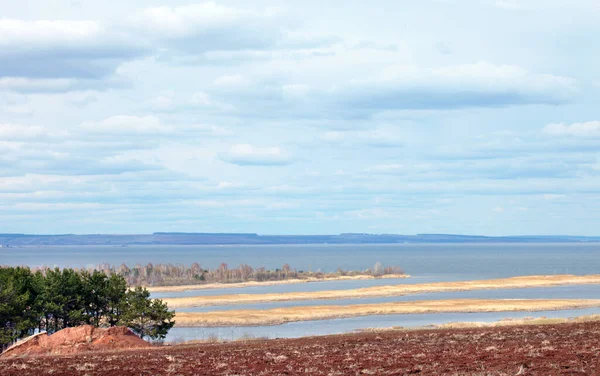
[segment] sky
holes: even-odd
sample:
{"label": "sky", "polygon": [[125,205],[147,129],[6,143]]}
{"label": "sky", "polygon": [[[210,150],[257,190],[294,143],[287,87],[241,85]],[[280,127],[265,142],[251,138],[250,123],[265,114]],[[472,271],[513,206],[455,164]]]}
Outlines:
{"label": "sky", "polygon": [[351,232],[416,234],[435,233],[498,235],[541,234],[600,235],[600,3],[596,0],[558,0],[250,1],[174,1],[0,0],[0,233],[52,233],[251,232],[262,234],[333,234]]}

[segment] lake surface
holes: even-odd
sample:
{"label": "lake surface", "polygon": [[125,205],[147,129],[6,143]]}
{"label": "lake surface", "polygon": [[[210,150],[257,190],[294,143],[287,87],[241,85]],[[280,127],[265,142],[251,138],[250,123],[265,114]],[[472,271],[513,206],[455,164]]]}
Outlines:
{"label": "lake surface", "polygon": [[384,279],[350,280],[329,281],[289,284],[245,287],[208,289],[202,289],[181,291],[163,292],[158,292],[152,293],[153,297],[162,298],[168,298],[194,296],[210,296],[232,294],[254,294],[275,293],[298,292],[306,292],[328,290],[346,290],[367,287],[406,284],[412,284],[436,282],[452,280],[457,280],[459,278],[419,276],[415,276],[410,278],[392,279]]}
{"label": "lake surface", "polygon": [[[0,248],[0,264],[14,265],[74,267],[91,267],[104,263],[115,265],[123,263],[130,265],[153,263],[191,264],[196,261],[206,268],[217,268],[222,261],[233,267],[244,263],[255,267],[278,268],[287,262],[293,269],[330,272],[340,268],[351,270],[365,270],[380,261],[384,266],[393,265],[403,268],[413,278],[390,280],[385,279],[375,280],[337,281],[243,288],[231,288],[162,293],[155,293],[152,297],[167,297],[245,293],[249,294],[347,289],[384,285],[499,278],[526,275],[578,274],[600,274],[600,243],[498,244],[454,244],[331,245],[179,246],[87,246]],[[507,318],[521,318],[529,316],[566,317],[600,313],[600,309],[529,312],[451,313],[373,316],[342,319],[300,322],[274,326],[206,328],[172,328],[167,340],[207,339],[210,335],[225,339],[235,339],[246,336],[276,338],[343,333],[363,328],[400,326],[412,327],[453,322],[480,321],[489,322]],[[335,305],[436,299],[475,298],[497,299],[504,298],[600,298],[600,285],[583,285],[540,288],[489,290],[421,294],[398,297],[339,300],[320,300],[193,308],[180,310],[197,311],[222,310],[243,308],[254,309],[314,305]]]}
{"label": "lake surface", "polygon": [[245,262],[254,267],[263,266],[270,269],[281,267],[285,262],[295,269],[330,272],[340,268],[351,270],[371,268],[377,261],[387,265],[397,265],[413,276],[430,276],[457,279],[480,279],[539,274],[592,274],[600,272],[600,243],[557,243],[458,244],[445,244],[331,245],[278,245],[186,246],[131,246],[125,247],[103,246],[79,246],[0,248],[0,264],[9,265],[76,267],[88,267],[103,263],[117,265],[124,263],[130,265],[152,263],[190,264],[198,261],[203,267],[216,268],[222,261],[234,267]]}
{"label": "lake surface", "polygon": [[172,328],[168,335],[166,341],[204,340],[214,337],[224,340],[233,340],[246,337],[283,338],[294,338],[309,336],[348,333],[359,329],[374,328],[387,328],[397,326],[408,328],[420,327],[433,324],[442,324],[456,322],[493,322],[508,318],[542,317],[555,318],[575,317],[584,315],[599,314],[600,308],[556,311],[510,312],[463,313],[415,314],[393,315],[379,315],[341,319],[297,322],[273,326],[239,327],[185,328]]}

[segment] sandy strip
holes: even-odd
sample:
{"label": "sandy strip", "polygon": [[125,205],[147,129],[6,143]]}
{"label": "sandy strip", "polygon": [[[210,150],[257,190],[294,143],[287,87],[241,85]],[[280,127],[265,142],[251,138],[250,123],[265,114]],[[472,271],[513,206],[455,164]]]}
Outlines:
{"label": "sandy strip", "polygon": [[235,283],[220,283],[202,284],[190,285],[168,286],[154,286],[146,287],[147,290],[151,292],[178,292],[192,290],[217,289],[232,288],[239,288],[265,286],[281,285],[305,283],[314,283],[330,281],[364,280],[381,279],[397,279],[410,278],[410,275],[404,274],[389,274],[391,275],[376,276],[378,277],[367,275],[343,276],[328,278],[320,278],[294,279],[278,281],[270,281],[260,282],[254,281]]}
{"label": "sandy strip", "polygon": [[539,300],[517,299],[488,300],[482,299],[455,299],[457,300],[415,301],[374,304],[363,304],[343,306],[314,306],[278,308],[266,310],[245,310],[198,312],[181,312],[176,314],[175,320],[178,327],[250,326],[278,325],[291,322],[334,319],[374,315],[409,314],[461,312],[539,311],[544,310],[561,310],[600,307],[600,299],[592,300],[583,299],[563,300]]}
{"label": "sandy strip", "polygon": [[405,284],[382,286],[376,286],[358,289],[342,290],[328,290],[308,292],[300,292],[257,294],[239,294],[208,296],[199,296],[172,298],[163,298],[170,308],[180,308],[206,306],[275,302],[302,300],[319,300],[352,299],[372,297],[379,297],[398,296],[422,293],[499,289],[538,287],[545,287],[563,285],[600,284],[600,275],[575,276],[571,275],[554,275],[550,276],[528,276],[499,279],[452,282],[443,282],[419,284]]}
{"label": "sandy strip", "polygon": [[360,333],[365,332],[409,331],[429,329],[435,330],[438,329],[463,329],[478,328],[501,327],[513,326],[534,325],[551,325],[567,323],[574,323],[595,322],[600,321],[600,314],[587,315],[572,317],[555,318],[539,317],[528,317],[516,319],[508,318],[492,322],[454,322],[443,324],[435,324],[417,327],[404,328],[400,326],[391,327],[358,329],[354,332]]}

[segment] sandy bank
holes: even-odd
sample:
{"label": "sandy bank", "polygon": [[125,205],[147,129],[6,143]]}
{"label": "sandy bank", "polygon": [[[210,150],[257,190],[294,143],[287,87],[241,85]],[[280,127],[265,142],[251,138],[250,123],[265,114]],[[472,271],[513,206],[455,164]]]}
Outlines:
{"label": "sandy bank", "polygon": [[322,278],[294,279],[278,281],[270,281],[260,282],[254,281],[235,283],[220,283],[202,284],[190,285],[168,286],[156,286],[146,287],[147,290],[151,292],[176,292],[192,290],[217,289],[232,288],[239,288],[263,286],[281,285],[305,283],[315,283],[329,281],[363,280],[382,279],[391,279],[408,278],[411,276],[404,274],[389,274],[391,275],[378,276],[378,277],[366,275],[348,276],[344,276],[329,278]]}
{"label": "sandy bank", "polygon": [[238,294],[207,296],[199,296],[163,299],[170,308],[177,308],[220,305],[225,305],[304,300],[318,300],[351,299],[374,297],[398,296],[421,293],[444,292],[497,289],[537,287],[545,287],[563,285],[594,284],[600,284],[600,275],[575,276],[571,275],[554,275],[550,276],[528,276],[499,279],[452,282],[443,282],[420,284],[405,284],[369,287],[365,288],[345,290],[328,290],[308,292],[300,292],[257,294]]}
{"label": "sandy bank", "polygon": [[600,317],[599,313],[594,315],[587,315],[574,317],[562,318],[532,317],[519,318],[519,319],[508,318],[493,322],[455,322],[444,324],[436,324],[411,328],[406,328],[399,326],[395,327],[373,328],[358,329],[354,332],[362,333],[367,332],[410,331],[429,329],[435,330],[450,329],[492,328],[499,327],[504,327],[530,325],[534,326],[541,325],[551,325],[575,323],[600,322]]}
{"label": "sandy bank", "polygon": [[245,310],[198,312],[181,312],[176,314],[175,320],[178,327],[248,326],[278,325],[290,322],[344,318],[375,315],[436,313],[469,312],[535,311],[544,310],[558,310],[600,307],[600,299],[596,300],[579,299],[535,300],[509,299],[496,300],[474,299],[454,299],[456,300],[415,301],[374,304],[363,304],[343,306],[311,306],[278,308],[266,310]]}

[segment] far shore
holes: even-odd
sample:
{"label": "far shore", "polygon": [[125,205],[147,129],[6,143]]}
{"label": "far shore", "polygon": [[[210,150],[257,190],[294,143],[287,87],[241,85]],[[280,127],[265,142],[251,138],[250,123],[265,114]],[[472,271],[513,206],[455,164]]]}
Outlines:
{"label": "far shore", "polygon": [[362,304],[342,306],[313,306],[276,308],[265,310],[244,310],[197,312],[184,312],[176,313],[175,321],[177,327],[210,327],[233,326],[257,326],[278,325],[291,322],[336,319],[364,316],[379,315],[406,314],[441,313],[462,312],[466,313],[475,312],[543,311],[576,309],[600,307],[600,299],[501,299],[496,300],[476,299],[454,299],[452,300],[418,301],[409,301],[374,304]]}
{"label": "far shore", "polygon": [[151,286],[145,288],[151,292],[177,292],[193,290],[215,289],[236,288],[240,288],[277,285],[297,284],[304,283],[314,283],[330,281],[364,280],[383,279],[395,279],[410,278],[410,275],[404,274],[390,274],[379,276],[365,275],[345,276],[321,278],[293,279],[276,281],[265,281],[263,282],[253,281],[233,283],[218,283],[202,284],[186,285],[164,286]]}
{"label": "far shore", "polygon": [[236,294],[205,296],[197,296],[170,298],[162,298],[172,309],[206,306],[250,304],[304,300],[328,300],[399,296],[422,293],[465,291],[474,290],[509,289],[537,287],[547,287],[565,285],[600,284],[600,275],[577,276],[573,275],[551,275],[549,276],[527,276],[498,279],[449,282],[442,282],[418,284],[405,284],[377,286],[356,289],[340,290],[324,290],[320,291],[255,294]]}

